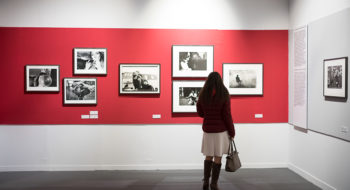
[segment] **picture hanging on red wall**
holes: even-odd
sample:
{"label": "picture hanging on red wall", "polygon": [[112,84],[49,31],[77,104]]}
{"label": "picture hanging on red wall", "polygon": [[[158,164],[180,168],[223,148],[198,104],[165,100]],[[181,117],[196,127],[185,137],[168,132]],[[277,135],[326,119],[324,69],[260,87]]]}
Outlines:
{"label": "picture hanging on red wall", "polygon": [[261,63],[254,64],[244,63],[223,63],[223,80],[224,84],[228,90],[230,95],[263,95],[263,64]]}
{"label": "picture hanging on red wall", "polygon": [[64,78],[64,104],[97,104],[97,79],[95,78]]}
{"label": "picture hanging on red wall", "polygon": [[60,89],[60,81],[59,83],[60,77],[60,66],[58,65],[26,65],[26,91],[54,91],[58,92]]}
{"label": "picture hanging on red wall", "polygon": [[172,77],[208,77],[209,73],[213,71],[214,63],[214,46],[210,45],[172,45]]}
{"label": "picture hanging on red wall", "polygon": [[120,94],[160,94],[160,64],[119,64],[119,90]]}
{"label": "picture hanging on red wall", "polygon": [[74,74],[93,75],[106,75],[107,73],[107,49],[105,48],[74,48]]}
{"label": "picture hanging on red wall", "polygon": [[195,113],[196,111],[196,104],[198,100],[200,91],[204,85],[205,81],[199,81],[195,80],[197,81],[173,81],[172,88],[172,112],[175,113]]}

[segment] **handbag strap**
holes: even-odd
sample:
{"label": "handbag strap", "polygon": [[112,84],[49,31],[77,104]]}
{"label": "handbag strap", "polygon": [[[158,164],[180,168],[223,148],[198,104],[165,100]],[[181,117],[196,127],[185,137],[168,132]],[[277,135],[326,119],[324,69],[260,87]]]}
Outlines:
{"label": "handbag strap", "polygon": [[[235,151],[238,152],[234,141],[233,139],[231,142],[230,140],[229,147],[228,154],[230,154],[234,152],[233,149],[233,147],[234,146]],[[232,143],[233,145],[232,147]]]}
{"label": "handbag strap", "polygon": [[234,141],[230,141],[229,146],[228,155],[234,154],[233,153],[233,149],[232,142]]}
{"label": "handbag strap", "polygon": [[232,141],[234,146],[236,152],[237,151],[238,152],[235,144],[234,140]]}

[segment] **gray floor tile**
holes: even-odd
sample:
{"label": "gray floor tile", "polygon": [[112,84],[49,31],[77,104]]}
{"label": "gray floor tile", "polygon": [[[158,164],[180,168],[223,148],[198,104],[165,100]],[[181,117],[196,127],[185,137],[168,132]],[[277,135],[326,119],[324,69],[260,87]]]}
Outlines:
{"label": "gray floor tile", "polygon": [[[0,190],[113,190],[188,190],[196,190],[201,189],[203,174],[203,170],[180,170],[160,171],[83,171],[61,172],[0,172]],[[231,173],[222,170],[219,181],[220,190],[318,190],[320,189],[290,170],[285,168],[279,169],[241,169],[237,172]]]}

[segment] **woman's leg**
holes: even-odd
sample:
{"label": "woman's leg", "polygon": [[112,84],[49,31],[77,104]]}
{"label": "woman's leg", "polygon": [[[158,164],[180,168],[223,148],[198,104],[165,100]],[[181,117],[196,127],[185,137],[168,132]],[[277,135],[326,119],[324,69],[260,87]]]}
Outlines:
{"label": "woman's leg", "polygon": [[212,190],[219,190],[217,183],[219,178],[221,167],[221,161],[222,157],[214,157],[214,162],[212,168],[212,178],[210,186]]}
{"label": "woman's leg", "polygon": [[214,162],[217,164],[221,164],[222,157],[216,157],[216,155],[214,158]]}

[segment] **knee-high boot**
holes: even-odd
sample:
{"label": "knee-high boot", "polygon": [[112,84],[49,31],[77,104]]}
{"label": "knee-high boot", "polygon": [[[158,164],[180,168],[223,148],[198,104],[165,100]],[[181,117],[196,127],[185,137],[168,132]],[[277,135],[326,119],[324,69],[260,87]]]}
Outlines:
{"label": "knee-high boot", "polygon": [[204,173],[203,186],[203,190],[209,190],[209,179],[211,174],[212,168],[212,163],[214,163],[210,160],[205,160],[204,163]]}
{"label": "knee-high boot", "polygon": [[218,164],[214,162],[212,168],[212,177],[210,186],[211,190],[219,190],[218,186],[217,182],[218,184],[218,181],[220,173],[221,168],[221,164]]}

